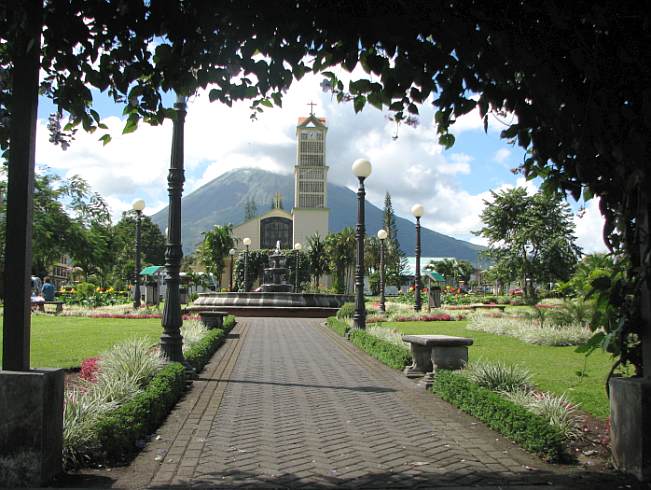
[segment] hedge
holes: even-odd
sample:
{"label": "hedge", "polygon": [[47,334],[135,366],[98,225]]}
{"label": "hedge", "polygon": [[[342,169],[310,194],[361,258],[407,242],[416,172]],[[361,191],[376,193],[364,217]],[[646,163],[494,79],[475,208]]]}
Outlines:
{"label": "hedge", "polygon": [[567,461],[571,459],[566,450],[567,441],[560,431],[551,426],[547,420],[504,398],[492,391],[475,384],[464,377],[449,371],[437,370],[433,383],[432,389],[434,393],[461,410],[479,419],[491,428],[507,437],[528,451],[535,453],[550,462],[556,462]]}
{"label": "hedge", "polygon": [[326,321],[329,328],[330,328],[342,337],[346,335],[346,334],[350,328],[348,324],[334,317],[329,317]]}
{"label": "hedge", "polygon": [[[120,407],[99,418],[96,425],[99,441],[106,457],[110,461],[122,460],[136,449],[137,442],[144,439],[159,427],[184,392],[186,384],[184,365],[178,363],[170,363],[165,366],[152,378],[143,391]],[[225,339],[227,334],[235,324],[235,318],[230,316],[225,319],[224,329],[212,329],[184,355],[189,364],[199,373]]]}
{"label": "hedge", "polygon": [[235,325],[235,318],[232,316],[227,316],[224,320],[224,325],[223,329],[217,328],[209,330],[207,334],[190,349],[185,354],[185,358],[190,365],[198,372],[200,372],[220,346],[221,346],[226,338],[227,334]]}

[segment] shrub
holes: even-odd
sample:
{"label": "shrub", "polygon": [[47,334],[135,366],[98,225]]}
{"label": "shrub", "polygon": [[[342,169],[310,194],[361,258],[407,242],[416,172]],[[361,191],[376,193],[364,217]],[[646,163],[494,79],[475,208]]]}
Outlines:
{"label": "shrub", "polygon": [[145,389],[128,402],[114,410],[100,416],[95,425],[103,454],[109,461],[118,461],[136,450],[136,443],[155,430],[160,424],[180,397],[185,388],[185,369],[180,363],[170,363],[161,369],[152,379]]}
{"label": "shrub", "polygon": [[89,382],[95,382],[98,369],[98,357],[91,357],[81,362],[80,369],[80,373],[79,375],[80,379]]}
{"label": "shrub", "polygon": [[101,356],[99,378],[106,380],[112,380],[116,378],[129,379],[138,385],[142,386],[151,378],[161,365],[160,359],[156,352],[152,349],[151,341],[141,338],[139,339],[131,339],[115,345],[112,349]]}
{"label": "shrub", "polygon": [[529,411],[502,397],[488,389],[474,384],[463,376],[448,371],[438,370],[433,382],[433,391],[442,398],[463,411],[481,420],[491,428],[511,439],[525,449],[539,455],[550,462],[556,462],[567,460],[569,456],[566,451],[566,440],[558,429],[550,425],[544,418]]}
{"label": "shrub", "polygon": [[185,321],[184,322],[181,328],[181,334],[183,338],[183,352],[185,353],[206,335],[207,329],[201,321],[195,320]]}
{"label": "shrub", "polygon": [[373,357],[390,367],[397,369],[401,369],[411,363],[411,354],[407,348],[397,346],[385,340],[376,337],[363,330],[354,329],[350,331],[349,339],[353,344]]}
{"label": "shrub", "polygon": [[532,386],[531,377],[529,371],[519,366],[510,364],[505,364],[500,362],[492,363],[477,361],[467,365],[462,373],[470,380],[478,385],[494,391],[512,392],[516,391],[527,390]]}
{"label": "shrub", "polygon": [[343,321],[338,319],[335,317],[330,317],[326,320],[327,326],[333,330],[342,337],[345,336],[349,329],[349,325]]}
{"label": "shrub", "polygon": [[[557,346],[581,345],[591,337],[592,333],[589,329],[574,325],[559,327],[550,325],[540,324],[540,318],[536,321],[530,318],[520,318],[492,317],[485,314],[473,314],[467,328],[471,330],[481,331],[498,335],[512,336],[528,343],[540,345]],[[535,315],[540,316],[540,312]]]}

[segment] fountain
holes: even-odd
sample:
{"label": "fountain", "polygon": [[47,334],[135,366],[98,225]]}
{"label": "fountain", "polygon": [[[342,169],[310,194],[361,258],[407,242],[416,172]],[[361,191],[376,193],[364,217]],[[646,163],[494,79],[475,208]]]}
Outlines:
{"label": "fountain", "polygon": [[323,318],[334,315],[343,303],[354,301],[351,295],[292,292],[293,286],[287,282],[288,275],[287,258],[280,252],[280,242],[276,242],[276,248],[269,256],[270,267],[264,269],[263,283],[258,291],[253,292],[199,293],[197,300],[187,309],[191,312],[196,313],[216,311],[242,316],[312,317]]}

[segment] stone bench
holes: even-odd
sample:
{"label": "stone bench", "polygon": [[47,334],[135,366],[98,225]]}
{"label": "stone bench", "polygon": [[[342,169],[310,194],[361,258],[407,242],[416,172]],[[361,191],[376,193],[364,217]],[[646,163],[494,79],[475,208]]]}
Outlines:
{"label": "stone bench", "polygon": [[55,305],[55,314],[60,314],[63,310],[63,304],[65,304],[61,301],[41,301],[39,302],[34,302],[33,301],[32,306],[36,308],[40,311],[45,313],[45,305]]}
{"label": "stone bench", "polygon": [[402,340],[410,344],[413,363],[404,369],[404,374],[410,378],[423,378],[420,383],[427,388],[431,387],[431,383],[435,369],[445,369],[454,370],[463,368],[468,360],[468,346],[473,344],[473,340],[468,338],[440,335],[403,335]]}
{"label": "stone bench", "polygon": [[228,313],[223,311],[201,311],[198,313],[201,322],[205,325],[207,329],[222,328],[224,324],[224,317],[228,315]]}
{"label": "stone bench", "polygon": [[474,310],[489,309],[498,309],[502,311],[506,310],[504,309],[509,305],[501,304],[479,304],[477,305],[473,305],[469,306]]}

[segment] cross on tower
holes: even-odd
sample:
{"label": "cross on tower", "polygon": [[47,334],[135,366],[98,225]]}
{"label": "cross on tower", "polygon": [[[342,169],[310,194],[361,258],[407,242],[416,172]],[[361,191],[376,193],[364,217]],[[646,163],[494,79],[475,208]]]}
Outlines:
{"label": "cross on tower", "polygon": [[310,115],[314,115],[314,114],[313,110],[315,105],[317,104],[315,103],[311,102],[306,105],[309,105],[311,107],[310,111]]}

